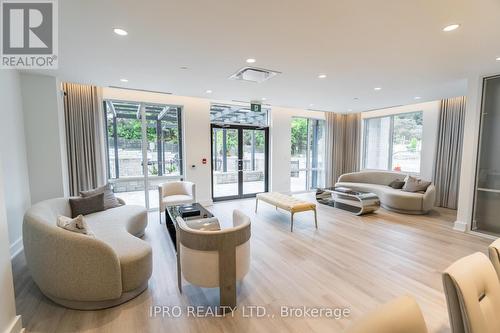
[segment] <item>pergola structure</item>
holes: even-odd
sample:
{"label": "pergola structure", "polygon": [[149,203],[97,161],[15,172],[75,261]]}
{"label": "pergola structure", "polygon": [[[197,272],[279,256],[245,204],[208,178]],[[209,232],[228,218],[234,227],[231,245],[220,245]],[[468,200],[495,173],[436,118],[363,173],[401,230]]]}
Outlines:
{"label": "pergola structure", "polygon": [[[112,124],[113,130],[114,160],[115,166],[115,178],[120,178],[120,172],[119,168],[117,119],[134,119],[141,120],[141,106],[144,107],[146,126],[150,126],[151,121],[156,129],[156,137],[158,161],[158,176],[166,175],[165,164],[165,131],[173,129],[177,131],[177,141],[178,151],[177,162],[180,174],[182,174],[182,146],[181,142],[182,138],[181,115],[181,107],[176,106],[149,104],[145,104],[130,102],[113,101],[109,100],[104,102],[105,118],[106,123],[105,128]],[[108,172],[110,175],[110,165],[108,160]],[[113,123],[109,124],[110,120]]]}

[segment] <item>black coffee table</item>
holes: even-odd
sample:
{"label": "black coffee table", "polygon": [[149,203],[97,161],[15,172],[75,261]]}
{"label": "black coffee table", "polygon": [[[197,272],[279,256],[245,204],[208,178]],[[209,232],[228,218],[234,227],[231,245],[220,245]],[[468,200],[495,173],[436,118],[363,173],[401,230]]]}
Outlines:
{"label": "black coffee table", "polygon": [[187,221],[213,217],[215,216],[199,203],[193,203],[195,204],[183,205],[167,206],[165,211],[166,221],[166,226],[175,249],[177,250],[176,233],[177,223],[176,221],[177,217],[182,217],[181,215],[180,208],[184,206],[191,206],[196,209],[200,211],[200,214],[195,216],[183,217],[183,219]]}

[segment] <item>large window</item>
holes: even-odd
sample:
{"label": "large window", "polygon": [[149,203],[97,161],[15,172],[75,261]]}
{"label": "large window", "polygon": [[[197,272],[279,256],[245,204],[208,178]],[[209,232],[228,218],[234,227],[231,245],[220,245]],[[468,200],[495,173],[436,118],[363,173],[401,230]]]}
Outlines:
{"label": "large window", "polygon": [[150,209],[158,206],[157,191],[156,186],[167,178],[180,178],[183,173],[182,153],[181,110],[180,106],[161,105],[131,102],[108,101],[104,103],[107,146],[107,163],[109,180],[114,186],[114,192],[120,192],[120,196],[128,202],[138,204],[143,204]]}
{"label": "large window", "polygon": [[291,125],[291,192],[304,191],[324,186],[325,150],[325,139],[324,130],[325,126],[323,120],[304,118],[293,118]]}
{"label": "large window", "polygon": [[422,143],[423,112],[408,113],[392,115],[374,118],[369,118],[364,120],[364,137],[363,168],[368,169],[372,169],[391,170],[405,172],[416,173],[420,172],[421,149]]}

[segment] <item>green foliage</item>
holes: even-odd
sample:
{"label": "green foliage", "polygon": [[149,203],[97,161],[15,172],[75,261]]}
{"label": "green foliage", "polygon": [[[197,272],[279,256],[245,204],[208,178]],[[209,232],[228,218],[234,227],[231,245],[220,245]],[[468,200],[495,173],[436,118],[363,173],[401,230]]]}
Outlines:
{"label": "green foliage", "polygon": [[306,150],[307,140],[307,130],[308,122],[306,118],[293,118],[291,126],[291,147],[292,155]]}
{"label": "green foliage", "polygon": [[[129,140],[141,140],[142,134],[141,121],[138,119],[131,119],[117,118],[117,134],[118,138]],[[178,144],[178,132],[177,128],[166,128],[164,126],[162,130],[163,134],[163,140],[174,144]],[[156,142],[157,136],[156,121],[148,121],[148,126],[146,130],[147,138],[147,142]],[[113,136],[113,125],[109,123],[108,128],[108,136],[111,137]]]}

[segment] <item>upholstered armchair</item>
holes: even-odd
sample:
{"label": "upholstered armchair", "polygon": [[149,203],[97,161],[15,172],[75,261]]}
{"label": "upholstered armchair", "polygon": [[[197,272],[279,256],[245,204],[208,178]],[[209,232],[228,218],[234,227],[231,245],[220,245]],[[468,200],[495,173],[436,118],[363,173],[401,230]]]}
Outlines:
{"label": "upholstered armchair", "polygon": [[414,298],[407,296],[403,296],[387,303],[381,306],[354,324],[351,328],[346,331],[348,333],[427,333],[427,327],[420,309]]}
{"label": "upholstered armchair", "polygon": [[228,228],[223,228],[217,231],[206,231],[191,229],[181,217],[177,217],[178,230],[177,234],[178,276],[178,283],[179,289],[182,293],[182,277],[191,284],[201,287],[208,288],[220,287],[220,306],[234,308],[236,304],[236,282],[243,279],[250,269],[250,232],[251,222],[248,216],[238,210],[233,210],[233,225]]}
{"label": "upholstered armchair", "polygon": [[488,250],[490,259],[500,280],[500,239],[498,239],[489,245],[489,246]]}
{"label": "upholstered armchair", "polygon": [[500,332],[500,283],[498,277],[492,264],[484,254],[479,252],[460,259],[447,268],[443,274],[443,284],[446,297],[451,328],[453,333],[467,333]]}
{"label": "upholstered armchair", "polygon": [[165,212],[166,207],[169,206],[184,204],[190,204],[196,201],[196,187],[194,183],[186,181],[171,181],[158,185],[159,195],[159,220],[161,225],[162,217],[162,213]]}

